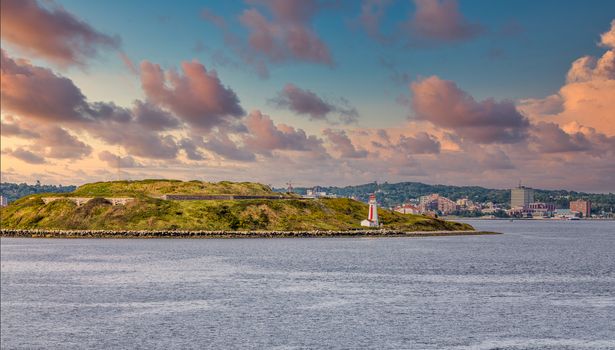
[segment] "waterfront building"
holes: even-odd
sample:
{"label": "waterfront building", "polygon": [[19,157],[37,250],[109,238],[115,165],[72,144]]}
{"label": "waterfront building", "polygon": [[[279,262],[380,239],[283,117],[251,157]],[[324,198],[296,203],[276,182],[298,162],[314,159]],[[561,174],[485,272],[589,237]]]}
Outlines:
{"label": "waterfront building", "polygon": [[421,213],[421,212],[418,206],[411,204],[403,204],[403,205],[395,207],[394,211],[404,214],[413,214],[417,215]]}
{"label": "waterfront building", "polygon": [[519,186],[516,188],[511,189],[511,208],[514,209],[516,208],[519,209],[527,207],[529,204],[534,202],[534,189],[523,186]]}
{"label": "waterfront building", "polygon": [[537,217],[552,217],[556,210],[554,204],[548,203],[537,202],[533,202],[528,204],[524,209],[524,213],[528,216]]}
{"label": "waterfront building", "polygon": [[591,201],[587,200],[578,200],[574,201],[570,201],[570,211],[573,212],[578,213],[583,217],[590,217],[591,215]]}
{"label": "waterfront building", "polygon": [[377,204],[375,194],[371,194],[369,198],[369,203],[368,218],[365,220],[361,221],[361,226],[370,227],[379,227],[378,215],[377,208]]}
{"label": "waterfront building", "polygon": [[424,213],[435,211],[440,211],[443,215],[447,215],[457,211],[459,207],[456,202],[449,199],[438,194],[430,194],[432,195],[424,196],[420,197],[419,206],[419,210]]}

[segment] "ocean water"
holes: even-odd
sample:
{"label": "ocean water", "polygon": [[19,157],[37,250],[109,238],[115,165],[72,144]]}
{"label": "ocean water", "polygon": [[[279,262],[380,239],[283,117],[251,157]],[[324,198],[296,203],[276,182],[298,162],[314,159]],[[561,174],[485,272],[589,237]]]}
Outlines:
{"label": "ocean water", "polygon": [[93,239],[81,240],[1,238],[1,349],[199,349],[252,348],[297,349],[315,348],[338,349],[361,348],[386,349],[615,349],[615,221],[468,221],[479,229],[501,231],[505,235],[414,238],[251,239],[171,240]]}

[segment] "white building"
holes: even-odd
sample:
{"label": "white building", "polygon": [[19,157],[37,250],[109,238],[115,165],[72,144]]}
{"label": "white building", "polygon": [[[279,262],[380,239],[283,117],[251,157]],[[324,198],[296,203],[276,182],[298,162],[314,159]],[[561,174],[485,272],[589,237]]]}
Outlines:
{"label": "white building", "polygon": [[0,195],[0,207],[4,207],[8,205],[8,202],[6,197],[2,195]]}

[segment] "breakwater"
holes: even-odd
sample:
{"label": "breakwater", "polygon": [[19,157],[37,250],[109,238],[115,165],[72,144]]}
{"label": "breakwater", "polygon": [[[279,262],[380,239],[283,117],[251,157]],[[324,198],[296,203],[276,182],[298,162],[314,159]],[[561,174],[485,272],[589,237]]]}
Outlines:
{"label": "breakwater", "polygon": [[188,230],[57,230],[47,229],[43,230],[33,229],[1,229],[0,236],[5,237],[61,238],[255,238],[330,237],[417,237],[440,236],[471,235],[499,234],[495,232],[469,230],[459,231],[407,231],[380,229],[368,230],[330,230],[294,231],[210,231]]}

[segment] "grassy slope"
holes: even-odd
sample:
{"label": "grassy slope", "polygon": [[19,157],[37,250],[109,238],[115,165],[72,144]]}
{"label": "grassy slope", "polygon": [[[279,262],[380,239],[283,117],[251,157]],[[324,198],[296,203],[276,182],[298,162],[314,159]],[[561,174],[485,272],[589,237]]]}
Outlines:
{"label": "grassy slope", "polygon": [[[2,228],[94,229],[109,229],[158,230],[179,229],[214,230],[340,230],[360,227],[359,222],[366,217],[367,204],[345,198],[310,200],[294,200],[184,201],[167,201],[150,197],[167,193],[186,194],[236,194],[267,195],[271,194],[269,187],[260,184],[222,182],[218,183],[186,182],[163,180],[147,180],[143,181],[97,183],[80,186],[71,196],[134,196],[137,200],[124,206],[112,206],[100,197],[80,207],[67,200],[57,201],[44,205],[40,194],[29,196],[14,202],[0,212]],[[420,216],[406,215],[379,209],[379,215],[386,228],[403,229],[409,231],[471,229],[469,225],[443,221]]]}

